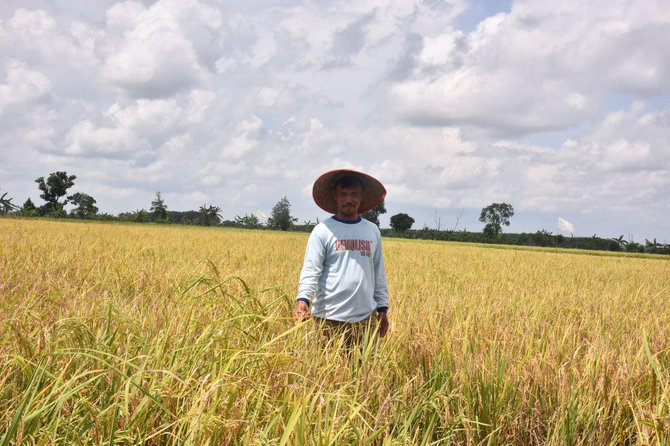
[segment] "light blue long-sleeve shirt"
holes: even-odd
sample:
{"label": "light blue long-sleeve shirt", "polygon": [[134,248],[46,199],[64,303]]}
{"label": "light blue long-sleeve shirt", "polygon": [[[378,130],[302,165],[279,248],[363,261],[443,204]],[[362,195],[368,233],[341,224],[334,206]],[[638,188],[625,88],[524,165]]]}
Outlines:
{"label": "light blue long-sleeve shirt", "polygon": [[352,223],[332,217],[317,225],[313,230],[308,241],[298,289],[297,300],[305,300],[312,305],[312,315],[331,320],[350,322],[357,322],[366,318],[377,308],[385,310],[388,306],[388,291],[379,229],[375,224],[360,218]]}

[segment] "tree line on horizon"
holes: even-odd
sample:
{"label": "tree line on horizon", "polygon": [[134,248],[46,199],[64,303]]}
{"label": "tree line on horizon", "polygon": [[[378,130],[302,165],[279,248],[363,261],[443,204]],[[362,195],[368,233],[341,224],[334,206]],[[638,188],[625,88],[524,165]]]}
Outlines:
{"label": "tree line on horizon", "polygon": [[[29,197],[21,206],[15,205],[5,192],[0,199],[0,215],[12,215],[25,217],[70,218],[88,220],[167,224],[177,224],[238,227],[250,229],[303,230],[311,230],[318,222],[305,221],[302,225],[297,224],[298,219],[291,215],[291,204],[286,196],[280,199],[274,206],[270,217],[264,222],[255,214],[236,215],[233,220],[223,220],[220,207],[204,204],[197,210],[179,211],[169,210],[159,190],[148,210],[144,208],[120,213],[116,216],[106,213],[101,213],[96,205],[97,201],[89,194],[80,191],[68,196],[68,189],[72,188],[77,177],[61,170],[52,173],[46,178],[40,177],[35,180],[41,193],[40,198],[45,202],[38,207]],[[391,217],[391,227],[401,232],[410,229],[415,220],[408,215],[401,213]],[[362,216],[379,226],[379,215],[386,213],[385,203],[381,204]],[[67,204],[74,206],[68,213],[65,209]]]}
{"label": "tree line on horizon", "polygon": [[[87,193],[79,192],[68,195],[67,190],[74,186],[75,175],[69,175],[63,171],[51,172],[47,179],[40,177],[35,180],[41,193],[40,198],[45,202],[38,206],[29,198],[19,207],[6,192],[0,195],[0,216],[13,215],[24,217],[69,218],[87,220],[234,227],[249,229],[263,229],[310,232],[319,221],[313,222],[309,220],[297,225],[298,219],[291,215],[291,205],[286,195],[276,203],[267,222],[263,222],[255,213],[235,216],[232,220],[223,220],[220,207],[204,204],[196,210],[180,211],[169,210],[160,192],[157,192],[148,210],[143,208],[114,215],[99,212],[95,199]],[[411,229],[415,220],[406,213],[399,213],[390,217],[390,228],[379,228],[383,236],[435,240],[534,246],[540,246],[647,253],[670,254],[670,244],[646,240],[644,245],[625,239],[622,234],[619,238],[579,237],[567,237],[541,229],[534,233],[503,233],[502,226],[509,226],[514,212],[513,205],[506,203],[493,203],[481,210],[479,221],[485,224],[482,232],[470,232],[465,229],[457,230],[458,220],[452,229],[441,230],[441,220],[436,212],[435,228],[430,228],[426,225],[421,229]],[[387,213],[384,201],[380,205],[360,216],[380,227],[379,216]],[[64,207],[69,204],[74,206],[68,213]]]}

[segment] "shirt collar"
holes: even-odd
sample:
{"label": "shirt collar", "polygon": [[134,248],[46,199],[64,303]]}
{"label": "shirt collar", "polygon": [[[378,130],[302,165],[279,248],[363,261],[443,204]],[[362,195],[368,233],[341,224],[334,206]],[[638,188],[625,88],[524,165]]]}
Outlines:
{"label": "shirt collar", "polygon": [[342,220],[336,217],[337,216],[332,216],[331,218],[336,221],[341,223],[348,224],[354,224],[358,223],[363,219],[359,216],[356,220]]}

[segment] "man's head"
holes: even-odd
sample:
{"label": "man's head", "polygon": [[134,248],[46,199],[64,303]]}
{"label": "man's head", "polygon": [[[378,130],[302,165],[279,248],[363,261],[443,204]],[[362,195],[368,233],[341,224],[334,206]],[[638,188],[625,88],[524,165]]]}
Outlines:
{"label": "man's head", "polygon": [[[368,174],[348,169],[336,169],[323,174],[314,182],[312,193],[314,200],[319,207],[328,212],[337,215],[341,209],[350,215],[352,206],[355,210],[353,219],[357,218],[358,214],[363,214],[383,202],[386,192],[381,182]],[[337,196],[342,192],[352,188],[359,191],[359,197],[342,197],[342,206],[338,206]]]}
{"label": "man's head", "polygon": [[341,219],[350,220],[354,220],[358,218],[360,205],[363,198],[364,190],[364,183],[358,178],[350,174],[339,179],[334,185],[333,192],[336,205],[336,216]]}

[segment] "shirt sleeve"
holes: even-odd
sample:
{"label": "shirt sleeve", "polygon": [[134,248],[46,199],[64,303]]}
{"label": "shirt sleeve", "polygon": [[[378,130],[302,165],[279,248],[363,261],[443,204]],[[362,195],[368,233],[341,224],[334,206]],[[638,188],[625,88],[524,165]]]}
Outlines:
{"label": "shirt sleeve", "polygon": [[389,299],[387,282],[381,242],[381,235],[377,232],[377,248],[374,254],[373,262],[375,277],[375,287],[373,296],[379,310],[382,311],[387,311],[389,304]]}
{"label": "shirt sleeve", "polygon": [[316,293],[318,285],[323,269],[325,254],[325,245],[318,232],[316,227],[310,235],[306,249],[303,266],[300,276],[298,290],[297,300],[301,300],[306,301],[310,306]]}

